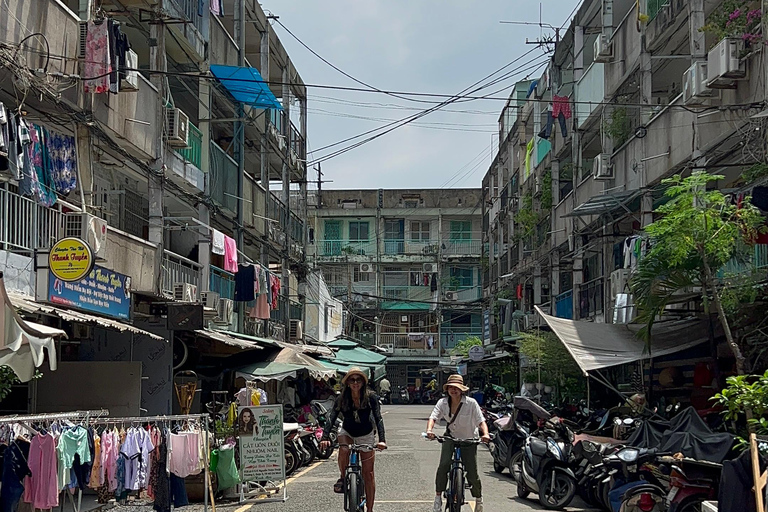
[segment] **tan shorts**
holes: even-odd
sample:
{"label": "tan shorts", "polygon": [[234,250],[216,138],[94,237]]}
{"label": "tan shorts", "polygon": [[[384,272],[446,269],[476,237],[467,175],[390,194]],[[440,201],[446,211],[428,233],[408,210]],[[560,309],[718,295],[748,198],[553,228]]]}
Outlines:
{"label": "tan shorts", "polygon": [[[338,437],[346,436],[353,440],[353,444],[362,445],[366,445],[375,446],[377,443],[376,434],[375,430],[368,434],[363,436],[357,437],[352,436],[341,427],[340,426],[338,433]],[[370,449],[361,449],[360,452],[366,452],[371,451]]]}

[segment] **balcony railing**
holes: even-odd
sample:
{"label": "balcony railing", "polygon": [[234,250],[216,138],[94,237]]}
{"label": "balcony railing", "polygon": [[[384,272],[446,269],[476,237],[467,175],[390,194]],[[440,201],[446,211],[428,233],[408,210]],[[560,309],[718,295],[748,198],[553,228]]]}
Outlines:
{"label": "balcony railing", "polygon": [[63,229],[63,216],[58,205],[51,208],[41,206],[33,200],[12,192],[6,188],[0,188],[0,249],[15,252],[25,252],[30,253],[37,249],[49,248],[59,239]]}
{"label": "balcony railing", "polygon": [[319,256],[340,256],[344,255],[359,256],[376,256],[376,245],[375,241],[342,240],[322,240],[317,243]]}
{"label": "balcony railing", "polygon": [[328,287],[330,295],[335,298],[339,298],[345,300],[348,295],[348,286],[333,285],[329,285]]}
{"label": "balcony railing", "polygon": [[604,63],[594,62],[576,84],[574,94],[576,115],[580,129],[587,120],[592,112],[596,110],[603,102],[604,96]]}
{"label": "balcony railing", "polygon": [[385,300],[390,301],[430,301],[431,295],[430,286],[382,286],[382,293]]}
{"label": "balcony railing", "polygon": [[602,312],[604,308],[603,303],[604,299],[603,290],[603,278],[601,277],[590,281],[581,285],[579,292],[579,304],[580,318],[584,319],[593,316],[598,312]]}
{"label": "balcony railing", "polygon": [[441,340],[441,346],[450,350],[456,346],[456,344],[469,337],[477,337],[482,338],[482,329],[479,327],[442,327],[440,336]]}
{"label": "balcony railing", "polygon": [[289,318],[289,302],[287,298],[288,297],[280,296],[278,298],[278,309],[270,311],[270,319],[275,322],[282,324],[286,324]]}
{"label": "balcony railing", "polygon": [[198,294],[200,289],[202,265],[189,259],[166,250],[163,259],[163,277],[162,288],[164,292],[173,293],[174,288],[174,284],[182,283],[186,283],[194,285],[198,287]]}
{"label": "balcony railing", "polygon": [[755,244],[746,260],[738,260],[734,258],[730,261],[722,268],[718,271],[718,278],[722,279],[730,275],[746,274],[756,270],[768,268],[768,244]]}
{"label": "balcony railing", "polygon": [[174,1],[184,13],[185,16],[202,35],[203,33],[203,16],[207,14],[203,8],[205,4],[199,0],[174,0]]}
{"label": "balcony railing", "polygon": [[573,290],[568,291],[560,294],[555,297],[555,316],[561,318],[572,319],[573,315]]}
{"label": "balcony railing", "polygon": [[202,169],[202,152],[203,134],[197,127],[190,123],[189,123],[187,143],[189,147],[182,149],[174,149],[178,154],[187,161],[194,165],[199,169]]}
{"label": "balcony railing", "polygon": [[479,256],[482,251],[482,240],[480,239],[454,240],[450,239],[448,240],[444,240],[441,245],[442,254],[445,255],[464,256],[475,255]]}
{"label": "balcony railing", "polygon": [[237,212],[237,181],[238,165],[230,156],[226,154],[222,148],[215,143],[211,141],[210,165],[211,196],[214,201],[233,212]]}
{"label": "balcony railing", "polygon": [[220,297],[234,300],[235,292],[235,275],[231,273],[212,265],[210,267],[210,281],[209,286],[211,291],[219,293]]}
{"label": "balcony railing", "polygon": [[380,346],[392,347],[394,354],[419,355],[432,355],[437,356],[439,352],[438,341],[439,333],[382,333],[380,336]]}
{"label": "balcony railing", "polygon": [[301,303],[291,300],[289,302],[289,318],[296,320],[302,320],[304,315],[303,314],[303,308]]}

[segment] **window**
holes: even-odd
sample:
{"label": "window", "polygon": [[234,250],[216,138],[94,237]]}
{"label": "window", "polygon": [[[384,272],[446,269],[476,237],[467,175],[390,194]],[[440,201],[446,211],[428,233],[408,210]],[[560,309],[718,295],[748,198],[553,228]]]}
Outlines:
{"label": "window", "polygon": [[458,288],[468,288],[473,286],[473,268],[454,267],[450,267],[449,272],[450,280],[449,282],[451,287]]}
{"label": "window", "polygon": [[349,223],[349,241],[368,241],[369,237],[369,224],[367,221],[363,222],[353,221]]}
{"label": "window", "polygon": [[467,241],[472,239],[471,233],[472,225],[472,221],[450,221],[450,239],[453,240],[467,240]]}
{"label": "window", "polygon": [[430,238],[430,221],[411,221],[411,241],[417,242],[420,241],[425,242],[429,242]]}
{"label": "window", "polygon": [[353,271],[353,282],[357,283],[362,282],[366,282],[366,283],[371,281],[371,272],[360,272],[359,267],[355,267]]}
{"label": "window", "polygon": [[418,200],[409,200],[404,202],[404,207],[413,209],[414,208],[418,208],[420,204]]}

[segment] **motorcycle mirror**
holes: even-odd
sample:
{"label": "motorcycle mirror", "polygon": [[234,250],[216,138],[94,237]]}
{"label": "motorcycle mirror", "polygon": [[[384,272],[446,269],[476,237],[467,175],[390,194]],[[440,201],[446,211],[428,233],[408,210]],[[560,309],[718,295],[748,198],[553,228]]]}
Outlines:
{"label": "motorcycle mirror", "polygon": [[635,421],[631,418],[626,418],[623,420],[623,424],[626,426],[629,426],[633,424],[634,422]]}

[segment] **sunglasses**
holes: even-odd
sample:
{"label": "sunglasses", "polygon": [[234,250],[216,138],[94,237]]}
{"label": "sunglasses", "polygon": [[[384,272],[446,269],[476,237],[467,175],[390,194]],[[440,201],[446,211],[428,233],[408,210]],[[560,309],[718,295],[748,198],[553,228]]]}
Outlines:
{"label": "sunglasses", "polygon": [[364,379],[360,378],[350,378],[349,377],[348,382],[353,383],[363,383],[364,381]]}

